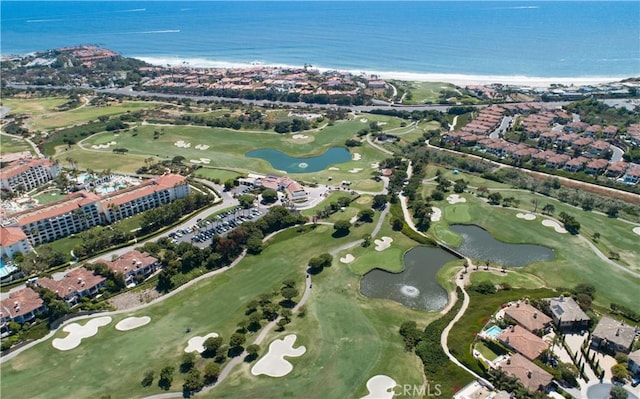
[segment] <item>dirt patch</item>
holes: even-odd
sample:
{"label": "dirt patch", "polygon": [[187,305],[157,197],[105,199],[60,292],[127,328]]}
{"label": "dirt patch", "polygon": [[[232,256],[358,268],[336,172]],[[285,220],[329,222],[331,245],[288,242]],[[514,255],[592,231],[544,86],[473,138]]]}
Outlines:
{"label": "dirt patch", "polygon": [[160,293],[154,289],[148,289],[143,291],[137,292],[127,292],[116,296],[108,300],[109,304],[115,307],[116,310],[123,310],[128,309],[151,302],[152,300],[161,296],[161,293]]}

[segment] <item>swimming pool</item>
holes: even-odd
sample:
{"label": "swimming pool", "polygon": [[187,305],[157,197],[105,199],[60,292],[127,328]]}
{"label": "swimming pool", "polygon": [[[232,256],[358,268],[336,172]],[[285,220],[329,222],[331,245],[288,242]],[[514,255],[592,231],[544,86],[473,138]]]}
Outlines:
{"label": "swimming pool", "polygon": [[495,325],[491,327],[484,332],[485,335],[493,339],[496,339],[503,331],[501,328]]}
{"label": "swimming pool", "polygon": [[0,262],[0,278],[3,278],[7,276],[18,269],[15,265],[11,264],[5,264],[1,259]]}

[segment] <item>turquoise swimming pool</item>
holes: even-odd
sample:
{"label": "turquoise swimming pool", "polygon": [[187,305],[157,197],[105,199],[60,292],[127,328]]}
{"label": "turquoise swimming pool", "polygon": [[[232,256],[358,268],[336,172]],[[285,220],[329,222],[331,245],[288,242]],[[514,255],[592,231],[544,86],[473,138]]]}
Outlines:
{"label": "turquoise swimming pool", "polygon": [[497,338],[503,331],[501,328],[495,325],[491,327],[484,332],[485,335],[493,339],[497,339]]}
{"label": "turquoise swimming pool", "polygon": [[16,266],[12,264],[5,264],[0,258],[0,278],[3,278],[7,276],[18,269]]}

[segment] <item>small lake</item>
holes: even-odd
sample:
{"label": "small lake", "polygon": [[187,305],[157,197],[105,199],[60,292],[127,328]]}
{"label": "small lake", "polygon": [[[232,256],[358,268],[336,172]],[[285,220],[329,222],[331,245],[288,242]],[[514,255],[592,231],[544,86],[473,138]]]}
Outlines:
{"label": "small lake", "polygon": [[499,241],[494,238],[490,233],[478,226],[472,225],[451,225],[449,229],[463,237],[463,244],[459,247],[456,250],[468,257],[483,262],[486,260],[506,266],[511,267],[522,267],[534,262],[549,261],[555,259],[555,254],[553,250],[545,246],[529,244],[512,244]]}
{"label": "small lake", "polygon": [[351,160],[351,155],[349,151],[342,147],[330,147],[324,154],[314,157],[300,158],[292,157],[280,151],[272,149],[267,149],[263,148],[250,151],[245,154],[246,157],[263,159],[269,162],[274,169],[284,171],[288,173],[308,173],[320,171],[325,169],[330,165],[346,162]]}
{"label": "small lake", "polygon": [[437,273],[443,265],[459,258],[438,247],[420,246],[408,251],[404,256],[403,261],[405,270],[399,273],[392,273],[379,269],[375,269],[365,274],[362,278],[360,284],[361,293],[367,297],[391,299],[410,308],[432,311],[440,310],[446,306],[448,299],[447,291],[438,283],[436,277]]}

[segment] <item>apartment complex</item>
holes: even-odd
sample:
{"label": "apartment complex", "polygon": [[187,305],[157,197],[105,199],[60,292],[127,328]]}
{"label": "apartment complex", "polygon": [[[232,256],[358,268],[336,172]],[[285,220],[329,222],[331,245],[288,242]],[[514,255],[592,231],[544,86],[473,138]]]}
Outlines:
{"label": "apartment complex", "polygon": [[31,246],[24,232],[18,227],[6,227],[0,226],[0,259],[5,257],[11,259],[15,253],[19,252],[24,254],[30,252]]}
{"label": "apartment complex", "polygon": [[0,302],[0,324],[4,325],[6,323],[13,321],[19,323],[23,323],[33,319],[38,314],[47,310],[43,300],[40,297],[32,288],[27,287],[11,293],[8,297]]}
{"label": "apartment complex", "polygon": [[93,297],[99,293],[100,288],[106,286],[106,278],[82,267],[69,271],[61,280],[54,280],[46,277],[40,278],[36,281],[36,285],[54,292],[60,299],[65,301],[70,308],[78,303],[84,297]]}
{"label": "apartment complex", "polygon": [[83,231],[98,225],[111,223],[155,207],[172,202],[189,194],[189,187],[185,177],[171,174],[148,180],[137,186],[101,196],[85,191],[81,191],[70,194],[64,199],[49,204],[12,215],[11,220],[4,222],[5,226],[20,227],[33,246],[48,242],[76,233]]}
{"label": "apartment complex", "polygon": [[161,267],[160,261],[146,252],[140,252],[136,250],[131,250],[111,261],[97,261],[93,263],[103,263],[112,271],[117,274],[122,274],[125,280],[125,284],[128,286],[135,285],[138,278],[144,279],[148,277]]}
{"label": "apartment complex", "polygon": [[55,178],[59,174],[60,170],[59,165],[48,160],[44,159],[21,159],[12,162],[8,165],[0,170],[0,180],[1,188],[7,190],[14,191],[18,190],[27,191],[31,190]]}

